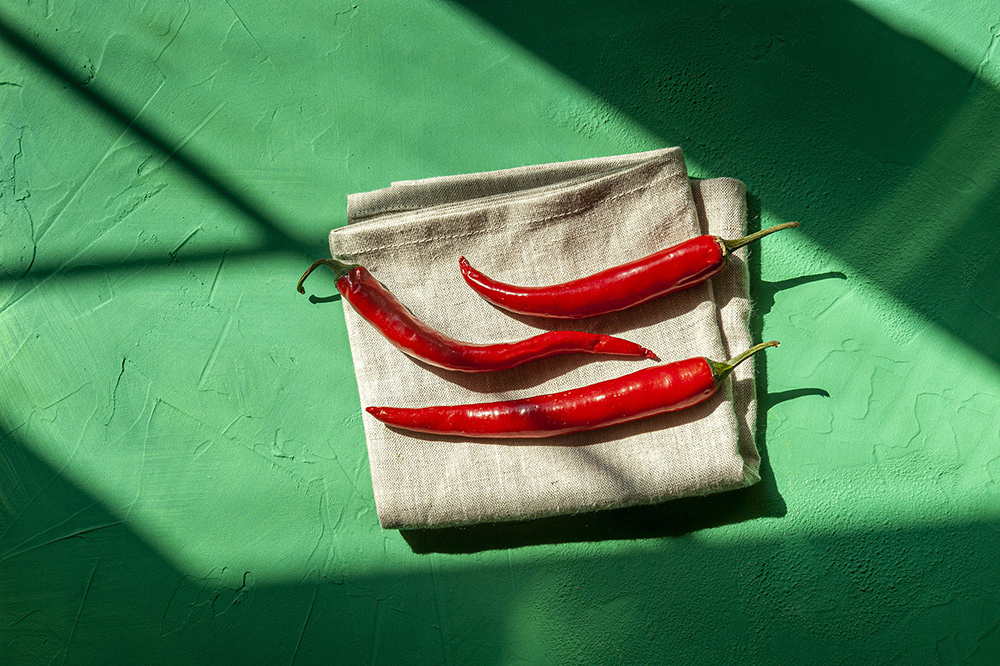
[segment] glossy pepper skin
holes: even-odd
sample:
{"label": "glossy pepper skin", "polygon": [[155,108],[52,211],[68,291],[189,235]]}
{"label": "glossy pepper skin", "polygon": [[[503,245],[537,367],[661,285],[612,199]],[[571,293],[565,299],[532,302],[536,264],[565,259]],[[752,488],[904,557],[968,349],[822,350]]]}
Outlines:
{"label": "glossy pepper skin", "polygon": [[798,222],[789,222],[769,228],[743,238],[729,241],[710,235],[699,236],[631,262],[604,270],[592,275],[561,284],[538,287],[519,287],[494,280],[471,266],[464,256],[459,259],[461,273],[468,285],[487,301],[498,307],[517,313],[542,317],[573,319],[595,316],[623,310],[702,283],[724,269],[731,253],[740,247],[781,229],[798,226]]}
{"label": "glossy pepper skin", "polygon": [[420,321],[363,266],[346,264],[334,259],[321,259],[310,266],[299,281],[297,290],[304,294],[303,282],[318,265],[328,265],[337,277],[336,288],[359,314],[383,334],[391,344],[410,356],[429,364],[446,369],[465,372],[487,372],[508,369],[530,361],[563,354],[582,353],[656,358],[652,352],[635,343],[611,336],[574,331],[555,331],[543,333],[518,342],[491,344],[474,344],[456,340]]}
{"label": "glossy pepper skin", "polygon": [[603,428],[689,407],[709,399],[737,365],[764,348],[779,346],[775,340],[755,346],[731,360],[721,363],[698,357],[645,369],[617,378],[561,392],[516,400],[466,405],[417,408],[367,407],[366,412],[390,426],[418,432],[476,438],[543,438]]}

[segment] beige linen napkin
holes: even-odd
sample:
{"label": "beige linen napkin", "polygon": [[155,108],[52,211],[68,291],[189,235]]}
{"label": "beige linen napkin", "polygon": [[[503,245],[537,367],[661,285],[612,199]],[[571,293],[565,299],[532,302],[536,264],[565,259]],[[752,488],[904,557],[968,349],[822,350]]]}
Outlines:
{"label": "beige linen napkin", "polygon": [[[553,329],[576,329],[622,336],[655,351],[664,363],[699,355],[722,361],[750,347],[748,281],[743,248],[731,259],[729,267],[706,284],[618,313],[573,322],[513,316],[484,302],[463,282],[457,265],[460,255],[496,279],[523,285],[547,285],[573,279],[642,256],[705,232],[732,239],[745,235],[745,186],[734,179],[690,180],[679,147],[635,154],[397,183],[388,188],[348,197],[349,225],[330,232],[331,253],[338,258],[364,265],[422,320],[455,338],[476,343],[510,341]],[[715,398],[694,408],[604,430],[540,440],[501,443],[395,432],[365,413],[364,420],[375,498],[381,523],[384,528],[419,528],[517,520],[650,503],[744,487],[758,481],[759,458],[753,440],[755,405],[752,360],[741,365]],[[654,361],[578,355],[548,359],[499,373],[469,375],[432,368],[401,354],[344,302],[344,306],[362,406],[419,406],[504,400],[559,391],[618,376],[652,365]]]}

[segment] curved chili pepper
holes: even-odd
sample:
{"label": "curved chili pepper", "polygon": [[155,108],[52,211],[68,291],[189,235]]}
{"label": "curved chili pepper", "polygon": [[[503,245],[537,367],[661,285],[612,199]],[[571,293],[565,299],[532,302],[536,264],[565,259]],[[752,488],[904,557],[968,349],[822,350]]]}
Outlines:
{"label": "curved chili pepper", "polygon": [[542,317],[576,319],[616,312],[700,284],[722,270],[733,251],[776,231],[799,226],[798,222],[786,222],[735,240],[726,240],[710,235],[702,235],[634,261],[565,283],[541,287],[522,287],[506,284],[490,278],[471,266],[464,256],[459,259],[461,274],[471,288],[493,305],[517,313]]}
{"label": "curved chili pepper", "polygon": [[297,286],[298,293],[305,293],[302,282],[320,265],[327,265],[335,272],[337,289],[359,314],[376,328],[396,347],[408,355],[435,366],[465,372],[483,372],[507,369],[534,360],[562,354],[584,353],[656,358],[654,353],[635,343],[612,336],[574,331],[553,331],[540,334],[518,342],[493,344],[475,344],[459,341],[436,330],[419,320],[364,267],[345,263],[334,259],[320,259],[312,264],[301,277]]}
{"label": "curved chili pepper", "polygon": [[723,364],[699,357],[645,369],[621,377],[566,391],[517,400],[466,405],[417,408],[367,407],[366,411],[389,426],[419,432],[482,438],[541,438],[607,427],[693,406],[710,398],[737,365],[764,348],[779,346],[777,340],[759,344]]}

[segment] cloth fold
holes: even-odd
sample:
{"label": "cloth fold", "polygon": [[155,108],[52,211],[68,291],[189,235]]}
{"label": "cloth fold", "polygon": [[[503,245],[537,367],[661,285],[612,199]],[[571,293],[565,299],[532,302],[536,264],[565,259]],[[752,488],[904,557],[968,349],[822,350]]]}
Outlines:
{"label": "cloth fold", "polygon": [[[703,233],[734,239],[745,234],[746,204],[744,184],[729,178],[689,180],[681,149],[671,148],[641,153],[394,183],[389,188],[348,196],[348,225],[330,232],[332,256],[365,266],[422,320],[452,336],[473,343],[519,340],[544,330],[575,329],[621,336],[654,350],[665,363],[698,355],[722,361],[750,347],[748,281],[744,247],[735,253],[723,272],[704,284],[626,311],[583,320],[548,320],[510,315],[482,301],[461,279],[457,259],[462,256],[491,277],[521,285],[556,284],[634,259]],[[383,528],[421,528],[517,520],[650,503],[744,487],[758,481],[759,459],[753,437],[756,414],[752,359],[740,365],[715,397],[694,408],[603,430],[529,442],[495,443],[396,432],[363,414],[377,513]],[[362,406],[420,406],[505,400],[579,387],[647,367],[652,361],[585,356],[564,356],[531,363],[504,372],[470,375],[431,368],[398,352],[345,302],[344,306]]]}

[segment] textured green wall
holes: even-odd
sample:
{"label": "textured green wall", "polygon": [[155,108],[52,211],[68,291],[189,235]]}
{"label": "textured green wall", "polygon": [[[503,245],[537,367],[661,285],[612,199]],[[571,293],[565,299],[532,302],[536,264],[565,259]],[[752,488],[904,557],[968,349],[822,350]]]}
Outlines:
{"label": "textured green wall", "polygon": [[[0,16],[0,657],[2,663],[642,663],[990,662],[1000,650],[1000,254],[996,248],[1000,186],[1000,5],[982,0],[818,2],[334,2],[5,1]],[[673,146],[683,146],[693,175],[740,177],[750,189],[754,226],[798,218],[803,228],[771,238],[753,261],[756,334],[783,341],[760,372],[764,482],[746,491],[643,508],[512,525],[405,534],[381,531],[375,514],[355,384],[340,303],[311,304],[292,289],[307,261],[325,254],[326,231],[345,222],[346,194],[409,179]]]}

